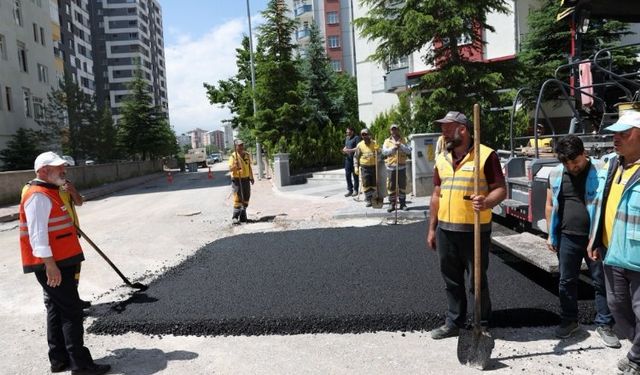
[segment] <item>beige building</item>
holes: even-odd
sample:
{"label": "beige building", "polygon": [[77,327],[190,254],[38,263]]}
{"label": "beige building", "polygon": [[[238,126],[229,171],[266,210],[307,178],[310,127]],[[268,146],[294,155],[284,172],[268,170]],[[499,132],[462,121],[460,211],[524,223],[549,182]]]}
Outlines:
{"label": "beige building", "polygon": [[53,8],[48,0],[0,0],[0,149],[4,149],[7,143],[19,128],[23,127],[33,129],[39,128],[35,121],[43,116],[43,108],[48,94],[57,83],[56,78],[57,69],[54,61],[52,28]]}

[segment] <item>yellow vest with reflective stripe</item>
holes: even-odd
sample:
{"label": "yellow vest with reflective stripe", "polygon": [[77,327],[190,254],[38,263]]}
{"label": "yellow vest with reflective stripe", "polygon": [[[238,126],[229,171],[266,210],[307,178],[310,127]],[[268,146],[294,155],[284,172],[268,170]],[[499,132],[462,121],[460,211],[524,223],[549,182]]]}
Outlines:
{"label": "yellow vest with reflective stripe", "polygon": [[375,166],[376,162],[376,152],[379,151],[379,147],[375,141],[372,139],[369,145],[367,145],[364,140],[360,141],[356,147],[359,151],[359,158],[358,162],[360,166]]}
{"label": "yellow vest with reflective stripe", "polygon": [[[252,178],[251,159],[250,154],[245,151],[241,154],[234,151],[230,155],[228,164],[231,171],[231,178]],[[234,170],[237,165],[239,162],[240,170]]]}
{"label": "yellow vest with reflective stripe", "polygon": [[[454,171],[451,152],[439,154],[436,159],[436,167],[441,180],[438,216],[438,226],[446,230],[467,232],[473,231],[474,221],[474,212],[470,198],[474,193],[474,153],[472,148]],[[489,191],[484,169],[486,160],[494,150],[481,144],[480,149],[479,194],[486,196]],[[480,211],[480,221],[482,231],[488,231],[491,227],[492,213],[490,209]]]}
{"label": "yellow vest with reflective stripe", "polygon": [[[395,167],[398,162],[396,159],[399,159],[399,166],[403,166],[406,165],[407,156],[408,155],[401,151],[399,152],[394,151],[394,152],[388,155],[385,159],[385,163],[387,166],[391,166]],[[383,148],[393,148],[395,144],[393,139],[394,138],[390,137],[385,140],[383,144]],[[401,137],[399,142],[404,145],[407,145],[406,139]]]}

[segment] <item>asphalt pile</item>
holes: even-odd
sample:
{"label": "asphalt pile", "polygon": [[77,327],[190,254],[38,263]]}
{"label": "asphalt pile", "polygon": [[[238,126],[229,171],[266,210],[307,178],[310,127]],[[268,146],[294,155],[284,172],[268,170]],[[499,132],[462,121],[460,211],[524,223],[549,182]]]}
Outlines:
{"label": "asphalt pile", "polygon": [[[100,334],[122,334],[130,331],[153,335],[250,335],[430,330],[443,323],[446,306],[444,284],[440,274],[437,254],[425,247],[426,224],[422,222],[408,225],[304,230],[244,235],[221,239],[204,247],[182,263],[166,272],[149,285],[149,289],[111,307],[89,327],[88,332]],[[494,313],[490,322],[491,326],[510,327],[553,325],[558,323],[558,297],[536,279],[517,270],[498,256],[490,255],[489,280]],[[593,300],[580,300],[582,323],[589,323],[594,315]]]}

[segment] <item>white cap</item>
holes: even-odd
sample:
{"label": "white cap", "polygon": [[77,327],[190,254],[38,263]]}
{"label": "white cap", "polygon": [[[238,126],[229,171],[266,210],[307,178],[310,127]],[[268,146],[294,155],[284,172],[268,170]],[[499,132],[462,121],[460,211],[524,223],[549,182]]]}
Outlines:
{"label": "white cap", "polygon": [[605,130],[613,132],[623,132],[628,130],[634,127],[640,128],[640,112],[635,111],[631,110],[626,111],[620,116],[618,121],[605,129]]}
{"label": "white cap", "polygon": [[60,156],[53,152],[49,151],[50,152],[45,152],[39,155],[35,160],[34,165],[34,169],[36,173],[38,170],[45,166],[59,166],[67,164],[66,160],[61,158]]}

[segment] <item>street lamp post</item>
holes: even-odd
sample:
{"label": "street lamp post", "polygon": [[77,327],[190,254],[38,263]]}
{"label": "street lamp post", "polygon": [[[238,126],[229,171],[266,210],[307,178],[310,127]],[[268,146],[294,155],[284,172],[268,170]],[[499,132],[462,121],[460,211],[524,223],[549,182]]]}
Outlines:
{"label": "street lamp post", "polygon": [[[250,58],[251,81],[252,89],[253,111],[254,119],[257,111],[255,96],[255,72],[254,61],[253,44],[252,33],[251,16],[250,9],[249,0],[246,0],[247,16],[248,20],[249,32]],[[258,180],[261,180],[263,176],[262,153],[261,143],[260,145],[259,139],[256,139],[256,159],[258,166]]]}

